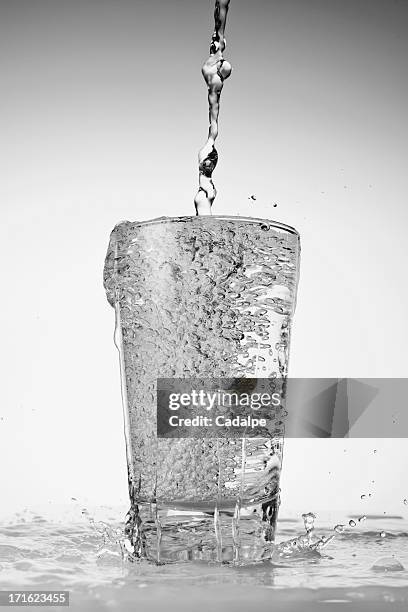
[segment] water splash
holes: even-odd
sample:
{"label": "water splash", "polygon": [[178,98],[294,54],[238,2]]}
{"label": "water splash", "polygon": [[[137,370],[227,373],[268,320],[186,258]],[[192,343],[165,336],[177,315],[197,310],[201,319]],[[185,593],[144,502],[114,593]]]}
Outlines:
{"label": "water splash", "polygon": [[210,55],[202,67],[202,73],[207,85],[208,91],[209,115],[209,129],[207,141],[200,150],[198,158],[199,164],[199,188],[194,200],[197,215],[211,214],[211,208],[217,193],[212,179],[212,175],[218,160],[218,154],[214,144],[218,134],[218,122],[221,92],[223,87],[224,80],[230,76],[232,69],[231,65],[222,57],[226,44],[224,36],[226,21],[230,0],[216,0],[214,15],[215,27],[210,46]]}
{"label": "water splash", "polygon": [[316,514],[310,512],[302,515],[302,519],[303,519],[306,532],[310,539],[312,533],[314,530],[314,522],[316,518]]}
{"label": "water splash", "polygon": [[318,555],[321,549],[328,545],[333,540],[335,536],[333,535],[326,537],[323,536],[319,537],[315,535],[315,523],[316,515],[311,512],[302,514],[306,534],[302,534],[292,539],[280,543],[276,548],[274,555],[272,556],[272,560],[276,559],[276,556],[286,558],[296,556],[309,556],[310,554]]}

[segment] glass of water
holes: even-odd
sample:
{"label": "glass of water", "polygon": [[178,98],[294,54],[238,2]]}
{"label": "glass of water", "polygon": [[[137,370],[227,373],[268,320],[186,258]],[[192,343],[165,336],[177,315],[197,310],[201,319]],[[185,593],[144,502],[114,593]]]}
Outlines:
{"label": "glass of water", "polygon": [[158,560],[255,558],[263,555],[274,538],[278,507],[283,437],[232,439],[162,439],[157,436],[156,392],[158,378],[285,378],[287,374],[291,325],[295,307],[299,270],[300,246],[298,233],[292,227],[262,219],[220,216],[163,218],[143,222],[121,222],[112,231],[105,263],[104,282],[108,299],[116,314],[115,343],[119,348],[131,508],[127,518],[127,548],[132,555],[149,557]]}

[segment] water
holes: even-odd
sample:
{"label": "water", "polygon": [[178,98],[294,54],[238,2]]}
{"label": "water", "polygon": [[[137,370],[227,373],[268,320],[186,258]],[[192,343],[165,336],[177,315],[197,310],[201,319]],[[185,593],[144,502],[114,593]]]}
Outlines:
{"label": "water", "polygon": [[273,541],[279,501],[279,482],[282,459],[282,437],[249,439],[158,439],[156,433],[156,382],[158,377],[232,377],[282,378],[287,372],[291,323],[295,302],[299,253],[298,235],[294,230],[262,220],[212,217],[161,218],[144,224],[124,222],[113,230],[107,255],[104,276],[108,299],[116,311],[116,343],[120,352],[130,494],[132,505],[128,518],[129,553],[162,561],[189,558],[208,560],[229,558],[251,559],[259,557],[267,543]]}
{"label": "water", "polygon": [[[399,518],[368,517],[364,523],[354,528],[347,528],[320,550],[312,547],[289,547],[289,543],[307,537],[302,518],[281,518],[278,523],[277,542],[285,542],[276,549],[287,547],[287,553],[249,564],[232,562],[226,563],[178,562],[162,565],[145,561],[129,562],[123,554],[124,538],[123,508],[100,508],[89,512],[76,503],[70,510],[41,511],[38,515],[27,511],[0,521],[0,589],[63,589],[71,591],[71,608],[81,610],[163,610],[163,602],[169,610],[248,610],[295,609],[314,610],[317,602],[343,601],[353,603],[352,610],[385,610],[385,604],[408,601],[408,520]],[[348,524],[349,515],[326,516],[317,514],[313,541],[331,537],[334,523]]]}
{"label": "water", "polygon": [[222,57],[226,46],[224,34],[230,0],[216,0],[214,16],[215,27],[210,46],[210,56],[203,65],[202,73],[208,88],[209,120],[209,129],[207,141],[199,152],[199,188],[194,200],[197,215],[211,214],[212,205],[216,195],[216,190],[212,179],[212,175],[218,160],[218,155],[215,144],[218,133],[218,123],[220,103],[220,98],[223,87],[224,80],[230,76],[232,69],[231,65]]}
{"label": "water", "polygon": [[202,69],[208,91],[209,119],[208,139],[199,153],[199,188],[195,199],[196,217],[157,220],[143,224],[125,222],[114,228],[106,258],[104,278],[108,298],[116,313],[115,342],[119,350],[131,506],[126,519],[126,551],[132,559],[142,557],[162,562],[184,559],[230,561],[258,559],[267,554],[274,539],[279,500],[279,483],[282,463],[283,415],[276,415],[275,437],[250,439],[159,439],[156,434],[156,378],[242,378],[246,377],[285,378],[287,373],[291,322],[295,304],[298,274],[299,238],[293,229],[259,220],[208,217],[217,192],[211,178],[219,157],[215,147],[222,88],[232,69],[223,56],[225,49],[225,27],[230,0],[216,0],[210,54]]}
{"label": "water", "polygon": [[143,224],[125,222],[114,228],[106,258],[104,278],[108,298],[116,313],[115,342],[119,350],[131,507],[126,518],[125,549],[131,559],[146,558],[160,563],[180,560],[223,561],[252,561],[269,555],[274,538],[279,501],[279,483],[282,463],[283,413],[276,417],[275,437],[251,439],[159,439],[156,434],[156,378],[240,377],[285,378],[287,373],[291,322],[294,310],[298,277],[299,247],[298,235],[293,229],[258,220],[209,217],[216,194],[212,176],[218,160],[216,145],[222,85],[233,69],[223,56],[226,44],[224,37],[229,0],[216,0],[214,15],[215,26],[210,45],[210,54],[201,71],[208,89],[209,119],[208,139],[199,153],[199,188],[195,198],[196,218],[161,219]]}

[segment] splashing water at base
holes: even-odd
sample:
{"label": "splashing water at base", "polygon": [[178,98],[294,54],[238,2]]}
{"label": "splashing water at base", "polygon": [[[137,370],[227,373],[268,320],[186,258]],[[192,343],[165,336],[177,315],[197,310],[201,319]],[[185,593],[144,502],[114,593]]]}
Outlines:
{"label": "splashing water at base", "polygon": [[[317,602],[335,599],[351,602],[354,610],[370,602],[369,610],[383,610],[385,602],[408,602],[408,555],[407,551],[408,521],[401,519],[368,518],[363,525],[336,535],[328,547],[315,547],[314,543],[328,540],[332,531],[332,521],[319,517],[318,526],[312,528],[310,519],[305,533],[301,521],[283,518],[279,521],[278,538],[281,542],[269,556],[250,563],[232,561],[228,563],[176,562],[164,565],[141,560],[131,563],[127,561],[123,520],[124,508],[68,513],[61,510],[50,516],[27,511],[8,520],[0,520],[0,588],[4,590],[29,589],[70,590],[71,609],[84,611],[89,610],[133,609],[162,611],[164,601],[167,610],[218,610],[233,609],[271,610],[285,604],[292,610],[315,611]],[[377,537],[382,525],[388,534],[386,540]]]}
{"label": "splashing water at base", "polygon": [[220,98],[223,87],[224,80],[230,76],[232,69],[231,65],[222,57],[226,46],[224,34],[230,0],[216,0],[214,16],[215,27],[210,46],[210,56],[203,65],[202,73],[208,88],[209,118],[209,129],[207,141],[199,152],[199,188],[194,200],[197,215],[211,214],[212,205],[216,195],[216,190],[212,179],[212,175],[218,160],[218,154],[215,146],[215,142],[218,135],[218,122],[220,103]]}

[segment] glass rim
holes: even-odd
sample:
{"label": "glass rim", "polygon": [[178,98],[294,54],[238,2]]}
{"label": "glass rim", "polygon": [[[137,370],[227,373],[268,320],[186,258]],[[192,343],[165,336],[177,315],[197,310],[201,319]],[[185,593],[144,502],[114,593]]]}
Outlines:
{"label": "glass rim", "polygon": [[253,223],[268,223],[271,227],[285,231],[294,235],[300,238],[299,232],[292,226],[276,221],[268,219],[235,215],[204,215],[200,216],[186,215],[184,216],[171,217],[163,216],[148,220],[140,221],[125,221],[125,222],[134,224],[141,226],[157,224],[169,222],[182,222],[188,220],[202,219],[207,218],[220,220],[243,221]]}

